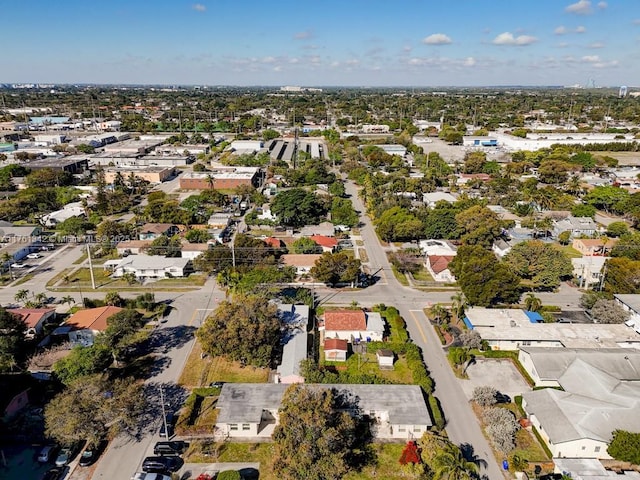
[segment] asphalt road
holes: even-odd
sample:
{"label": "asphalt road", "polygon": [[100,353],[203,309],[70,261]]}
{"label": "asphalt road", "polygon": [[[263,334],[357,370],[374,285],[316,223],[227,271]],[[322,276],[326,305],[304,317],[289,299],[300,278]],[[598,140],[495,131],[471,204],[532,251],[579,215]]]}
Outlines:
{"label": "asphalt road", "polygon": [[[365,210],[353,182],[346,182],[346,191],[350,195],[355,209],[361,213],[361,235],[364,242],[372,272],[381,269],[383,285],[376,285],[364,290],[375,299],[374,303],[382,303],[395,306],[406,321],[408,330],[414,343],[422,349],[424,360],[436,385],[434,393],[440,401],[447,421],[446,429],[450,439],[458,445],[467,445],[479,461],[481,473],[491,480],[504,478],[502,471],[495,458],[490,454],[491,450],[488,442],[482,432],[478,421],[449,365],[438,338],[422,310],[429,302],[450,301],[451,293],[445,292],[447,299],[442,298],[444,294],[421,293],[401,285],[394,277],[384,249],[381,247],[369,218],[364,215]],[[365,305],[364,296],[355,296],[361,305]]]}

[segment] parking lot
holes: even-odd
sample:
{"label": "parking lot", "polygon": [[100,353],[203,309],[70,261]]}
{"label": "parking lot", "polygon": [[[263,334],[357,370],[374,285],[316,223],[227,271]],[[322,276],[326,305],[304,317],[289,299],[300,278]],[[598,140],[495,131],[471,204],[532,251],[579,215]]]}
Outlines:
{"label": "parking lot", "polygon": [[[44,473],[54,465],[52,463],[46,464],[39,463],[36,459],[41,447],[22,446],[1,447],[2,456],[0,454],[0,477],[4,480],[40,480]],[[2,462],[3,458],[6,464]]]}
{"label": "parking lot", "polygon": [[473,389],[478,386],[492,386],[501,393],[508,395],[513,399],[516,395],[520,395],[524,392],[532,390],[510,360],[504,359],[479,359],[468,367],[467,372],[469,379],[460,380],[465,396],[471,400]]}

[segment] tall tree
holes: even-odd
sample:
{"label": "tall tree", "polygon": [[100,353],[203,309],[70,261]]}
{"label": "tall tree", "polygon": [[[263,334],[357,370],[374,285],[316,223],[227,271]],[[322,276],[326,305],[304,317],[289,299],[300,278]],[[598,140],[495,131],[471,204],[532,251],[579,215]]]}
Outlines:
{"label": "tall tree", "polygon": [[460,240],[467,245],[477,245],[485,247],[491,247],[493,241],[501,235],[502,231],[502,224],[496,213],[485,207],[477,205],[471,207],[455,216],[458,227],[463,233]]}
{"label": "tall tree", "polygon": [[273,435],[275,445],[274,468],[278,477],[287,480],[337,480],[343,478],[350,470],[350,454],[356,443],[356,420],[345,411],[338,398],[331,390],[311,388],[300,385],[292,385],[285,392],[279,412],[279,422]]}
{"label": "tall tree", "polygon": [[473,462],[467,460],[460,449],[454,445],[449,445],[442,450],[434,458],[431,466],[433,470],[433,480],[470,480],[478,478],[478,466]]}
{"label": "tall tree", "polygon": [[318,224],[327,212],[327,208],[314,193],[308,192],[300,188],[294,188],[279,193],[272,202],[271,207],[272,212],[276,215],[282,225],[296,227],[300,227],[309,224]]}
{"label": "tall tree", "polygon": [[325,252],[316,262],[310,273],[312,277],[321,282],[328,283],[333,286],[340,282],[355,282],[361,268],[361,261],[350,257],[346,252],[341,252],[333,253]]}
{"label": "tall tree", "polygon": [[554,245],[536,240],[516,244],[505,257],[503,261],[532,288],[547,290],[556,288],[560,285],[560,281],[571,277],[573,273],[573,268],[570,260],[562,250]]}
{"label": "tall tree", "polygon": [[235,361],[242,361],[252,365],[264,367],[270,365],[279,339],[280,323],[277,314],[277,308],[262,297],[243,297],[239,296],[232,302],[225,301],[219,304],[218,308],[205,321],[197,333],[204,351],[214,356],[221,355]]}
{"label": "tall tree", "polygon": [[1,307],[0,308],[0,372],[12,370],[22,359],[24,355],[25,338],[25,334],[27,330],[27,325],[21,317],[12,313]]}

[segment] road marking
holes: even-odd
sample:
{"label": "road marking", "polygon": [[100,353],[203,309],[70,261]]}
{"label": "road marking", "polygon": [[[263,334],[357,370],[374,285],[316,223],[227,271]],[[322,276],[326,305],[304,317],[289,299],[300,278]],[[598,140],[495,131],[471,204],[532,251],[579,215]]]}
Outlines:
{"label": "road marking", "polygon": [[414,313],[415,312],[417,312],[424,313],[420,310],[409,310],[410,313],[413,318],[425,344],[429,343],[423,330],[418,319],[416,317]]}
{"label": "road marking", "polygon": [[194,309],[194,311],[188,324],[188,326],[192,326],[199,312],[204,312],[213,311],[216,309],[212,308],[197,308],[199,309]]}

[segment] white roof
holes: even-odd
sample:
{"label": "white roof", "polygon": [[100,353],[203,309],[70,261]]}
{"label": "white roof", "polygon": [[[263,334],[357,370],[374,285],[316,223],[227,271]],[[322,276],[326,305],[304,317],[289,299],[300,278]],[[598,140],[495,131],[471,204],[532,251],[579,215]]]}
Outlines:
{"label": "white roof", "polygon": [[385,327],[385,323],[381,316],[379,312],[365,312],[366,322],[367,331],[376,332],[384,332]]}
{"label": "white roof", "polygon": [[610,480],[614,478],[625,480],[640,480],[640,473],[633,471],[625,471],[624,475],[620,475],[611,470],[606,470],[600,460],[593,458],[563,458],[553,458],[557,472],[565,472],[570,475],[573,480]]}
{"label": "white roof", "polygon": [[156,269],[160,270],[170,268],[180,268],[184,269],[190,260],[186,258],[178,257],[166,257],[158,255],[131,255],[131,256],[124,258],[117,264],[116,268],[125,268],[139,270],[143,270]]}
{"label": "white roof", "polygon": [[307,358],[307,341],[308,339],[307,328],[309,317],[309,307],[305,305],[278,304],[278,315],[283,325],[288,328],[283,335],[281,341],[283,345],[282,362],[276,369],[281,377],[286,377],[294,375],[300,375],[300,362]]}

